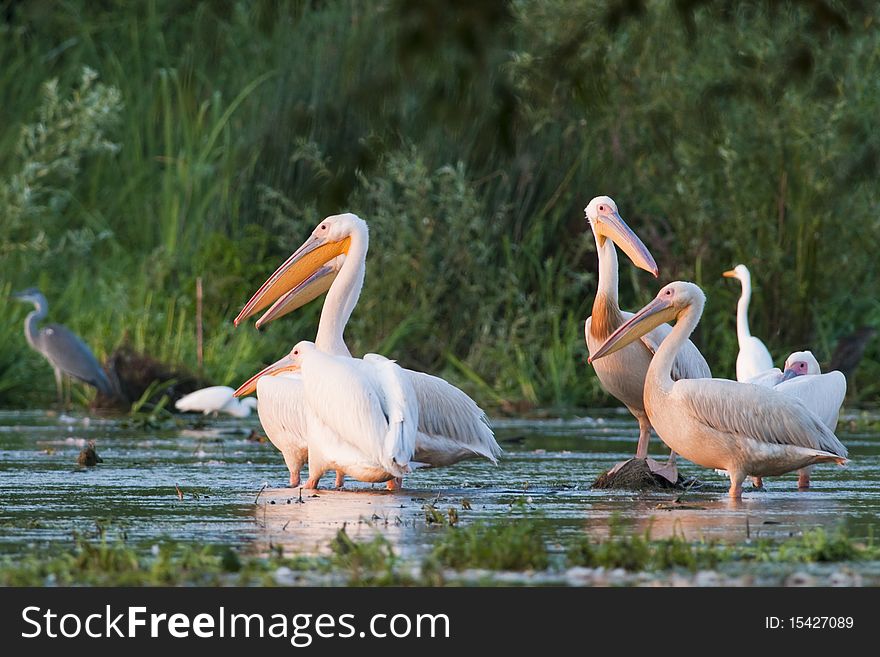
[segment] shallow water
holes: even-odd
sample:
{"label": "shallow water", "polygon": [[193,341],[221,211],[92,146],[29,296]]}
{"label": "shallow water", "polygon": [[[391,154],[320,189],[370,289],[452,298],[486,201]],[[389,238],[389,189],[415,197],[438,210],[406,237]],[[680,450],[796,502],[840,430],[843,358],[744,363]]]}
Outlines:
{"label": "shallow water", "polygon": [[[628,413],[611,411],[597,417],[566,420],[499,420],[494,423],[505,453],[499,466],[472,460],[447,469],[420,470],[407,479],[405,491],[390,494],[381,487],[349,482],[344,490],[297,491],[284,487],[288,476],[281,455],[268,443],[250,442],[247,433],[259,426],[256,418],[211,420],[204,429],[146,430],[126,427],[118,420],[37,411],[0,413],[0,555],[71,545],[73,534],[94,535],[98,524],[125,534],[127,541],[145,549],[161,540],[232,545],[257,553],[279,544],[289,552],[315,553],[326,549],[327,543],[344,524],[353,537],[368,537],[381,530],[403,555],[418,556],[428,550],[438,529],[426,524],[423,506],[430,503],[443,512],[455,506],[462,522],[539,511],[549,544],[556,547],[581,532],[607,533],[609,519],[616,514],[636,531],[650,527],[654,538],[682,532],[688,539],[715,538],[736,542],[762,537],[785,537],[815,526],[833,528],[844,522],[853,537],[877,535],[880,515],[880,442],[876,435],[838,431],[850,450],[851,462],[847,467],[827,466],[814,469],[812,491],[801,493],[796,490],[796,475],[765,480],[766,491],[747,492],[741,504],[728,501],[724,477],[679,459],[682,475],[698,477],[704,485],[675,502],[682,493],[664,492],[647,494],[589,489],[596,476],[633,452],[638,428]],[[104,463],[90,469],[75,465],[80,448],[94,438]],[[650,449],[659,459],[664,451],[656,438]],[[321,483],[332,487],[332,475]]]}

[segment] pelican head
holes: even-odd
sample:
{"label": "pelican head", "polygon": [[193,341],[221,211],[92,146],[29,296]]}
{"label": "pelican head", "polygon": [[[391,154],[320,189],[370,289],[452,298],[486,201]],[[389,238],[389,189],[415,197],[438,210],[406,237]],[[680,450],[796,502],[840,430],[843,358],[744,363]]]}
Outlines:
{"label": "pelican head", "polygon": [[739,280],[744,288],[751,288],[751,279],[749,269],[743,264],[739,264],[734,267],[734,269],[723,272],[723,277],[734,278]]}
{"label": "pelican head", "polygon": [[647,248],[635,233],[629,228],[620,215],[616,203],[609,196],[599,196],[592,199],[585,209],[585,215],[593,231],[599,246],[603,246],[606,238],[611,239],[631,260],[636,266],[653,274],[655,278],[660,274],[655,261]]}
{"label": "pelican head", "polygon": [[264,376],[274,376],[289,372],[298,372],[301,368],[302,359],[304,355],[315,349],[314,342],[302,341],[295,345],[289,353],[253,376],[240,386],[234,393],[234,397],[240,397],[252,394],[255,392],[258,380]]}
{"label": "pelican head", "polygon": [[236,326],[249,317],[268,306],[272,306],[257,323],[258,327],[301,306],[329,289],[341,266],[341,261],[336,259],[347,254],[354,236],[367,237],[367,223],[352,213],[327,216],[312,232],[310,236],[267,280],[247,303],[234,321]]}
{"label": "pelican head", "polygon": [[697,285],[689,282],[678,281],[670,283],[662,288],[655,298],[612,333],[604,343],[588,358],[590,362],[616,352],[663,324],[677,320],[688,308],[696,307],[700,313],[705,302],[705,295]]}
{"label": "pelican head", "polygon": [[797,376],[808,375],[816,375],[821,374],[821,369],[818,362],[814,356],[810,351],[793,352],[786,360],[784,366],[783,381],[788,380]]}

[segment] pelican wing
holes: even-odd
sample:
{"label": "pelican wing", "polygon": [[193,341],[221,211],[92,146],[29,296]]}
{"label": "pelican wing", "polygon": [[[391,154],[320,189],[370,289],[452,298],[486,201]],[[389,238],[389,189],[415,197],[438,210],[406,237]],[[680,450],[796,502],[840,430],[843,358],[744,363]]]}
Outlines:
{"label": "pelican wing", "polygon": [[485,414],[479,406],[463,391],[438,377],[404,368],[403,371],[409,380],[418,404],[418,427],[424,442],[443,443],[442,451],[463,451],[486,457],[495,464],[502,450],[495,439]]}
{"label": "pelican wing", "polygon": [[404,467],[413,459],[419,416],[419,409],[416,394],[409,378],[395,362],[377,354],[366,354],[363,358],[364,363],[373,368],[375,378],[381,390],[380,403],[388,420],[388,428],[385,438],[384,452],[391,457],[395,463]]}
{"label": "pelican wing", "polygon": [[798,399],[809,409],[833,432],[836,427],[840,410],[846,394],[846,378],[840,371],[834,371],[824,374],[798,376],[783,382],[776,386],[775,390]]}
{"label": "pelican wing", "polygon": [[782,382],[783,372],[778,368],[773,367],[747,380],[746,382],[754,385],[758,385],[764,387],[774,387]]}
{"label": "pelican wing", "polygon": [[680,380],[673,384],[671,397],[697,421],[717,431],[732,435],[743,440],[754,440],[771,444],[788,445],[820,450],[845,457],[848,450],[816,415],[809,411],[798,399],[776,391],[759,386],[720,379]]}
{"label": "pelican wing", "polygon": [[[393,375],[384,368],[396,365],[390,362],[384,367],[378,363],[314,352],[301,366],[309,410],[325,425],[334,431],[338,437],[374,459],[395,476],[402,476],[407,470],[406,466],[412,457],[412,450],[402,463],[397,459],[406,455],[408,440],[414,441],[415,426],[406,424],[408,413],[401,405],[401,393],[394,390]],[[406,431],[396,434],[390,429],[393,423],[401,423]],[[395,443],[395,436],[399,437],[401,444]],[[408,437],[407,431],[412,432],[412,438]],[[390,442],[392,450],[385,448]]]}
{"label": "pelican wing", "polygon": [[[707,362],[698,349],[691,341],[687,340],[679,351],[673,364],[671,376],[673,380],[711,378],[711,371]],[[641,337],[642,341],[654,355],[660,345],[672,331],[672,327],[668,324],[663,324]],[[624,313],[627,320],[631,317],[633,313]]]}

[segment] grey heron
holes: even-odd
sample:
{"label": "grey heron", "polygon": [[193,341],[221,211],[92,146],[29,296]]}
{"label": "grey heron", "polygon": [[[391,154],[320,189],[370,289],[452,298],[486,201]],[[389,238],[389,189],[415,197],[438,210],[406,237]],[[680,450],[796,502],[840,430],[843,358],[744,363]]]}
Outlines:
{"label": "grey heron", "polygon": [[38,324],[48,314],[48,303],[44,295],[36,288],[29,288],[12,295],[15,300],[32,303],[36,309],[28,314],[24,324],[25,336],[30,347],[45,357],[54,369],[59,402],[63,402],[63,376],[68,375],[96,388],[103,394],[109,396],[113,396],[113,386],[91,350],[80,338],[63,325],[51,324],[39,328]]}

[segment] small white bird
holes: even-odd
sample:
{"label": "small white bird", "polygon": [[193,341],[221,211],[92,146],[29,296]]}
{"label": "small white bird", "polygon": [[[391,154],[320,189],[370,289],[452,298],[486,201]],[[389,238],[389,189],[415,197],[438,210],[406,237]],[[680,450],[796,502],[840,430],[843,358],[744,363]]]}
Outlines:
{"label": "small white bird", "polygon": [[736,362],[736,381],[745,382],[774,367],[772,358],[767,348],[761,340],[751,335],[749,328],[748,313],[752,289],[750,272],[745,265],[739,264],[732,270],[723,272],[724,277],[735,278],[740,281],[742,288],[741,295],[737,305],[737,335],[739,347],[739,351]]}
{"label": "small white bird", "polygon": [[234,397],[234,390],[227,386],[211,386],[192,392],[176,401],[175,406],[181,412],[200,412],[206,415],[216,415],[223,413],[239,418],[248,417],[253,409],[257,408],[257,399],[252,397],[241,399]]}

